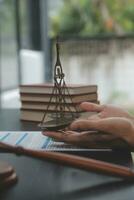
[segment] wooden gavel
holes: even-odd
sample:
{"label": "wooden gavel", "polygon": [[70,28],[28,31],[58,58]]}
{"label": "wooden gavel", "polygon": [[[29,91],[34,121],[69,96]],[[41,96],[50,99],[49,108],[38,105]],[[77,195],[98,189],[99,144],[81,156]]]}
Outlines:
{"label": "wooden gavel", "polygon": [[19,155],[23,155],[37,158],[54,162],[69,166],[75,167],[81,169],[88,171],[93,171],[99,173],[101,173],[114,176],[123,178],[129,180],[134,180],[134,171],[131,169],[130,168],[114,164],[89,158],[81,157],[82,156],[70,155],[65,153],[53,152],[48,151],[34,150],[28,149],[18,146],[14,146],[0,142],[0,152],[6,152],[13,153]]}

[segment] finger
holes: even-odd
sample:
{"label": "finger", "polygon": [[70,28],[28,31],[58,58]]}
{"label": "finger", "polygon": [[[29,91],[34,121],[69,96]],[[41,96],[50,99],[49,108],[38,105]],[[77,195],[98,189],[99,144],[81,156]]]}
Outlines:
{"label": "finger", "polygon": [[[95,119],[89,120],[89,119],[84,120],[80,119],[82,120],[77,120],[73,122],[70,126],[70,129],[73,130],[95,130],[102,131],[106,132],[120,134],[116,132],[120,132],[120,124],[121,122],[122,123],[123,118],[120,122],[120,119],[116,118],[107,118],[105,119]],[[126,124],[124,120],[123,122],[124,130],[126,129]]]}
{"label": "finger", "polygon": [[97,104],[88,102],[84,102],[80,104],[80,107],[84,110],[94,112],[101,112],[104,108],[104,106],[102,105]]}
{"label": "finger", "polygon": [[106,133],[110,133],[125,139],[129,138],[128,137],[128,130],[131,131],[131,127],[132,127],[130,120],[126,119],[127,118],[112,117],[110,118],[108,118],[96,120],[86,120],[86,122],[82,121],[77,121],[73,124],[72,124],[76,130],[77,129],[84,130],[89,129],[101,131]]}
{"label": "finger", "polygon": [[60,132],[52,131],[46,131],[42,133],[44,135],[52,138],[59,141],[66,142],[73,142],[77,141],[79,137],[77,136],[80,135],[80,133],[73,131],[68,131],[62,132],[58,131]]}
{"label": "finger", "polygon": [[44,131],[46,132],[42,132],[42,134],[48,137],[50,137],[59,141],[63,141],[64,138],[63,137],[64,134],[59,132],[53,131]]}
{"label": "finger", "polygon": [[100,120],[84,120],[80,119],[82,120],[77,120],[73,122],[70,126],[70,129],[73,130],[89,130],[94,129],[92,130],[97,130],[98,126],[98,121]]}
{"label": "finger", "polygon": [[95,114],[93,115],[88,117],[87,119],[90,120],[97,120],[101,118],[101,115],[97,114]]}

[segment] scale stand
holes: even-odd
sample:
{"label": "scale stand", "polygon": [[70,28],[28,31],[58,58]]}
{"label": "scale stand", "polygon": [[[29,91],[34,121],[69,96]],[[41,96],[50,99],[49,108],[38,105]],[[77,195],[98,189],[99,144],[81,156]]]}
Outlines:
{"label": "scale stand", "polygon": [[[70,99],[70,102],[73,103],[71,96],[69,93],[69,90],[66,84],[64,79],[65,75],[63,72],[62,67],[60,60],[59,51],[59,44],[57,40],[56,45],[56,50],[57,56],[56,63],[54,69],[54,85],[47,108],[39,125],[40,128],[42,129],[53,130],[57,130],[62,129],[69,125],[73,120],[79,117],[79,113],[77,108],[74,105],[73,110],[73,112],[70,106],[66,101],[66,96],[67,94]],[[49,108],[54,97],[55,101],[54,112],[52,113],[50,113]],[[51,119],[52,120],[46,121],[46,116],[49,115]],[[74,111],[75,109],[75,113]]]}

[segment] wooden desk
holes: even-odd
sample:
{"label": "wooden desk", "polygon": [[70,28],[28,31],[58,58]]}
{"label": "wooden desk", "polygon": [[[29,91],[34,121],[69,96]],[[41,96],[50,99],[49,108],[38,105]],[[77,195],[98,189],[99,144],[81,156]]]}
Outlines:
{"label": "wooden desk", "polygon": [[[60,165],[23,156],[19,157],[11,154],[0,154],[0,159],[8,161],[9,163],[13,165],[17,173],[19,180],[17,184],[13,187],[0,194],[0,200],[50,200],[79,200],[90,200],[88,199],[97,200],[126,200],[133,199],[134,193],[134,184],[130,183],[124,182],[120,179],[99,174],[87,172],[69,167],[67,167]],[[2,110],[0,113],[0,130],[3,131],[14,130],[12,131],[31,130],[38,130],[38,129],[35,123],[23,123],[19,121],[19,111],[15,110]],[[95,157],[99,159],[106,160],[117,163],[124,163],[128,166],[130,159],[130,154],[127,152],[116,152],[111,154],[103,153],[97,153],[89,153],[91,157]]]}

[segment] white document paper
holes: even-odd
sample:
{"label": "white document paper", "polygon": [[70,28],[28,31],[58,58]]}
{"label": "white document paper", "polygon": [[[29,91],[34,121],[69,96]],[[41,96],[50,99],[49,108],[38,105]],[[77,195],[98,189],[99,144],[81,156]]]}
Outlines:
{"label": "white document paper", "polygon": [[[42,133],[40,132],[31,132],[27,131],[23,132],[17,131],[2,131],[4,132],[0,132],[0,141],[11,145],[17,146],[21,146],[25,148],[33,149],[37,150],[54,151],[92,151],[90,150],[101,151],[98,149],[86,149],[80,148],[73,146],[70,145],[62,142],[57,142],[46,136],[42,135]],[[105,148],[104,151],[106,151],[107,150]],[[108,151],[112,151],[109,149],[109,150],[107,149]],[[102,152],[102,149],[101,150]]]}

